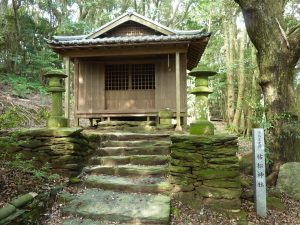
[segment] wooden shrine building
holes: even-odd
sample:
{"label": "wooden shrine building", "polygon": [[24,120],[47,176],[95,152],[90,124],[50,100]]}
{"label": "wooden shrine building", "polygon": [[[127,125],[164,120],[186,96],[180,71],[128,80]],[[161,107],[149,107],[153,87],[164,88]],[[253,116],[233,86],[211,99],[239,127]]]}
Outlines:
{"label": "wooden shrine building", "polygon": [[138,116],[157,117],[160,110],[168,108],[174,111],[174,116],[177,120],[177,126],[180,130],[180,124],[186,120],[187,112],[187,70],[191,70],[197,66],[211,35],[200,30],[192,31],[178,31],[169,28],[145,17],[129,9],[126,13],[86,35],[76,36],[54,36],[52,40],[48,40],[48,46],[65,59],[68,77],[66,81],[66,114],[69,118],[69,96],[70,62],[74,63],[75,121],[79,122],[79,118],[132,117]]}

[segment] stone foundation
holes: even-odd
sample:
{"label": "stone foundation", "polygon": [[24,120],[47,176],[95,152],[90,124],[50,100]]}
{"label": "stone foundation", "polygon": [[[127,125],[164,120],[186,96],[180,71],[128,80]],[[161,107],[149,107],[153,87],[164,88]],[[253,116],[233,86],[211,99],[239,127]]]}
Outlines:
{"label": "stone foundation", "polygon": [[46,163],[50,163],[52,167],[52,171],[62,175],[70,176],[74,176],[78,175],[85,164],[87,158],[90,154],[92,150],[86,137],[81,134],[82,129],[74,128],[68,128],[50,129],[44,128],[42,129],[30,129],[20,132],[18,139],[24,141],[21,142],[19,150],[26,159],[34,159],[34,162],[42,165]]}
{"label": "stone foundation", "polygon": [[181,135],[175,135],[170,137],[172,141],[171,150],[170,173],[170,182],[173,186],[173,193],[174,197],[194,208],[198,209],[207,206],[220,211],[235,212],[239,212],[241,205],[240,199],[241,189],[238,159],[236,153],[238,149],[237,142],[237,137],[233,136],[224,136],[219,135],[211,136]]}

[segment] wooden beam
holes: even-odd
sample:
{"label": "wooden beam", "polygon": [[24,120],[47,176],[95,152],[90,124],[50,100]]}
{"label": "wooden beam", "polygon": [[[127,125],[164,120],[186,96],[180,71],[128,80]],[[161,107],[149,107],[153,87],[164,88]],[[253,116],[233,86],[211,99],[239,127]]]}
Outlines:
{"label": "wooden beam", "polygon": [[181,95],[180,90],[181,92],[180,79],[180,53],[178,52],[176,52],[176,62],[175,60],[176,66],[176,119],[177,123],[176,126],[175,131],[182,131],[181,122],[180,112],[181,106]]}
{"label": "wooden beam", "polygon": [[65,112],[65,117],[67,118],[68,122],[68,126],[70,126],[70,75],[71,77],[70,68],[70,59],[69,57],[65,57],[64,59],[65,67],[65,73],[67,76],[65,80]]}

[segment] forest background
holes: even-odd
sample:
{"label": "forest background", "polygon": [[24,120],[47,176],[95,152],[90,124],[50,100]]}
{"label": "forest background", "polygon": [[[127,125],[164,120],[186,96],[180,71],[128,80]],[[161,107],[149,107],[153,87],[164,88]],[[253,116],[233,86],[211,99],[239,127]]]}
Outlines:
{"label": "forest background", "polygon": [[[184,30],[205,29],[213,34],[200,63],[219,73],[210,80],[215,92],[210,97],[210,112],[212,118],[218,118],[226,121],[229,130],[245,137],[250,136],[253,127],[262,127],[266,129],[268,140],[267,154],[270,165],[275,165],[277,161],[300,161],[299,136],[300,95],[299,61],[299,50],[296,54],[296,62],[291,63],[291,75],[286,79],[277,79],[273,77],[267,82],[263,79],[264,73],[262,63],[257,50],[261,50],[258,39],[272,47],[271,39],[267,39],[265,34],[258,29],[256,35],[251,28],[246,19],[247,31],[246,29],[243,14],[246,15],[246,4],[254,1],[217,0],[213,1],[205,0],[93,0],[85,1],[72,0],[0,0],[0,129],[8,129],[32,126],[43,123],[48,115],[47,107],[49,100],[43,85],[43,74],[50,68],[63,68],[63,61],[48,48],[45,39],[49,39],[54,35],[76,35],[85,34],[117,17],[123,13],[131,6],[139,13],[171,28]],[[266,12],[256,19],[263,25],[267,20],[270,24],[269,29],[278,30],[281,44],[289,39],[286,35],[293,34],[299,29],[300,13],[300,4],[298,0],[279,0],[280,4],[272,4],[272,1],[265,0],[260,7],[269,6],[271,11],[280,12],[276,18]],[[284,97],[276,108],[272,107],[267,95],[266,87],[272,80],[277,82],[276,90],[288,86],[292,90],[285,90],[288,94],[288,99]],[[189,96],[190,115],[193,115],[193,98]],[[278,65],[279,69],[286,66],[283,58]],[[17,98],[30,100],[23,103],[13,100]],[[272,48],[280,53],[281,49],[279,45]],[[270,53],[270,57],[276,68],[277,63]],[[193,80],[189,78],[189,88],[193,87]],[[284,100],[290,104],[283,104]]]}

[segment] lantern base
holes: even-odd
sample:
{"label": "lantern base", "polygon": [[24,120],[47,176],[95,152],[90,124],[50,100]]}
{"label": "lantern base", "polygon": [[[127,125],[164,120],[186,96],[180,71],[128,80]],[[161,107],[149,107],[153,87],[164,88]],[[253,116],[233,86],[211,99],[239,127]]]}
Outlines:
{"label": "lantern base", "polygon": [[60,116],[52,116],[48,119],[47,126],[49,128],[55,128],[68,127],[68,122],[67,118]]}
{"label": "lantern base", "polygon": [[201,121],[196,121],[190,124],[190,134],[195,135],[214,135],[214,126],[211,122],[204,120],[199,120]]}

